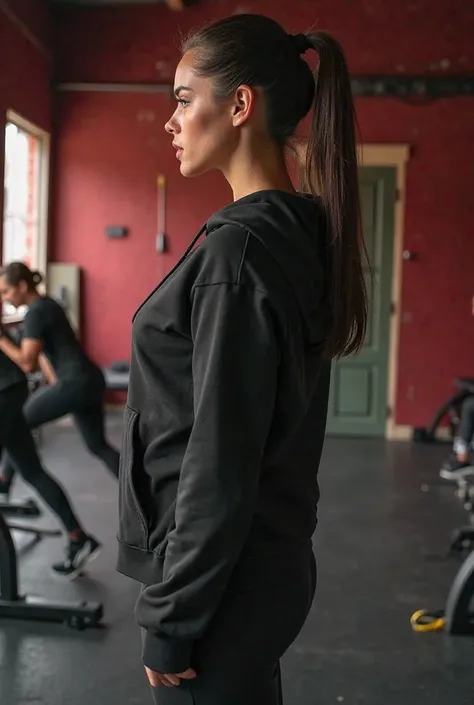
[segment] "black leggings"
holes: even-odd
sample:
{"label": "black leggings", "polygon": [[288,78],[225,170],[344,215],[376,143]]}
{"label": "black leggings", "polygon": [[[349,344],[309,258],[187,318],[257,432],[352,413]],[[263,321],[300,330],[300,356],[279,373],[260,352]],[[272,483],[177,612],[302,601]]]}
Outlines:
{"label": "black leggings", "polygon": [[10,460],[15,469],[22,475],[23,479],[31,485],[49,506],[58,517],[68,532],[76,531],[81,528],[67,497],[60,484],[47,473],[41,464],[31,432],[26,423],[22,412],[23,406],[28,395],[28,388],[26,381],[11,386],[6,389],[0,390],[0,456],[3,449],[7,452]]}
{"label": "black leggings", "polygon": [[[89,451],[101,459],[114,476],[118,478],[119,462],[119,452],[108,444],[105,437],[104,425],[103,394],[106,387],[101,373],[95,380],[90,380],[85,383],[77,380],[60,380],[53,385],[39,389],[29,397],[23,409],[23,414],[29,428],[34,429],[44,424],[60,418],[68,414],[73,414],[77,426]],[[1,472],[2,479],[7,483],[11,483],[14,473],[14,469],[8,458]]]}
{"label": "black leggings", "polygon": [[197,674],[196,680],[183,681],[179,687],[170,688],[163,686],[151,689],[154,705],[282,705],[280,659],[298,635],[310,610],[316,585],[316,573],[313,555],[300,556],[296,550],[293,556],[270,554],[263,562],[256,556],[243,571],[243,580],[232,578],[207,631],[195,643],[191,664]]}

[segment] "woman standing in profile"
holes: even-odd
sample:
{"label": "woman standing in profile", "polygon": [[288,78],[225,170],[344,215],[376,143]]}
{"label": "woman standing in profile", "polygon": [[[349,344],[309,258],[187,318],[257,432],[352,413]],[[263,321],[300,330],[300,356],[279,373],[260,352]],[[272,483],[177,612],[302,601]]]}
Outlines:
{"label": "woman standing in profile", "polygon": [[[41,273],[31,271],[23,262],[13,262],[0,270],[0,294],[3,301],[16,307],[29,306],[23,321],[22,345],[18,346],[8,339],[0,339],[0,350],[24,371],[28,373],[37,369],[43,353],[46,357],[56,377],[56,383],[38,390],[29,397],[23,410],[24,416],[29,428],[33,429],[71,413],[90,452],[100,458],[114,476],[118,476],[119,452],[109,445],[105,437],[104,424],[104,404],[105,382],[102,372],[85,354],[60,304],[48,296],[41,296],[36,288],[42,280]],[[14,472],[14,466],[8,461],[0,474],[0,493],[9,494]]]}
{"label": "woman standing in profile", "polygon": [[[367,306],[363,272],[365,253],[360,224],[354,112],[348,71],[340,44],[323,32],[291,36],[272,19],[243,13],[220,21],[193,34],[185,43],[175,78],[176,110],[166,125],[185,178],[218,169],[233,189],[233,202],[214,214],[197,234],[180,262],[143,303],[134,317],[131,371],[120,480],[119,570],[144,585],[135,611],[143,632],[143,660],[156,704],[161,705],[275,705],[281,701],[279,660],[299,633],[312,604],[316,579],[312,542],[319,496],[317,475],[325,432],[331,359],[358,351],[366,330]],[[312,113],[306,160],[306,194],[295,191],[286,166],[285,149],[303,118]],[[302,56],[315,50],[319,60],[315,76]]]}

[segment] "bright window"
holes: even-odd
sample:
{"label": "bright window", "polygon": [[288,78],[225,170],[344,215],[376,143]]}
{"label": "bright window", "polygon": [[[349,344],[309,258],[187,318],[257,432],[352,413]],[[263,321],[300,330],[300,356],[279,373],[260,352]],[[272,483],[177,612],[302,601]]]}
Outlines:
{"label": "bright window", "polygon": [[[31,268],[45,271],[47,256],[47,202],[49,147],[49,136],[14,113],[8,112],[5,130],[4,204],[3,223],[2,265],[14,261],[23,261]],[[4,305],[3,313],[8,317],[19,314],[11,306]]]}

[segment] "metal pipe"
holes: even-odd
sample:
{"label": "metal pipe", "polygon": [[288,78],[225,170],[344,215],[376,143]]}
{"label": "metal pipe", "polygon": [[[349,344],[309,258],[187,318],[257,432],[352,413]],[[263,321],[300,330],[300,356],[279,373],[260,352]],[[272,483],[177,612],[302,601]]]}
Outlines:
{"label": "metal pipe", "polygon": [[[366,76],[361,75],[350,78],[354,97],[390,97],[405,100],[412,98],[430,100],[441,98],[451,98],[463,95],[474,95],[474,75],[458,76],[454,75],[438,76],[378,75]],[[60,91],[107,92],[116,92],[165,93],[171,95],[173,90],[171,84],[139,83],[123,83],[69,82],[57,84],[56,89]]]}
{"label": "metal pipe", "polygon": [[0,0],[0,11],[4,13],[5,15],[27,39],[32,44],[41,52],[51,60],[51,52],[30,29],[25,23],[10,6],[6,0]]}
{"label": "metal pipe", "polygon": [[134,92],[147,93],[167,93],[172,94],[172,86],[167,84],[143,83],[127,83],[73,82],[56,83],[56,90],[65,92],[67,91],[74,92],[126,92],[130,93]]}

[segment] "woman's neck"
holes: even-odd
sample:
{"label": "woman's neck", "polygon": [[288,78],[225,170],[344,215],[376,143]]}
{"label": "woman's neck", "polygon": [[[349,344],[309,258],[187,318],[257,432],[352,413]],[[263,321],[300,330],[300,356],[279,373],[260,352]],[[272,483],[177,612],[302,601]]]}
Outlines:
{"label": "woman's neck", "polygon": [[25,298],[25,305],[30,306],[33,302],[39,298],[40,298],[40,295],[36,290],[32,292],[28,292],[28,293]]}
{"label": "woman's neck", "polygon": [[234,154],[228,168],[223,173],[232,189],[235,201],[243,197],[261,190],[278,190],[295,193],[295,189],[288,173],[283,149],[274,143],[262,140],[255,140],[253,144],[242,143],[239,148]]}

